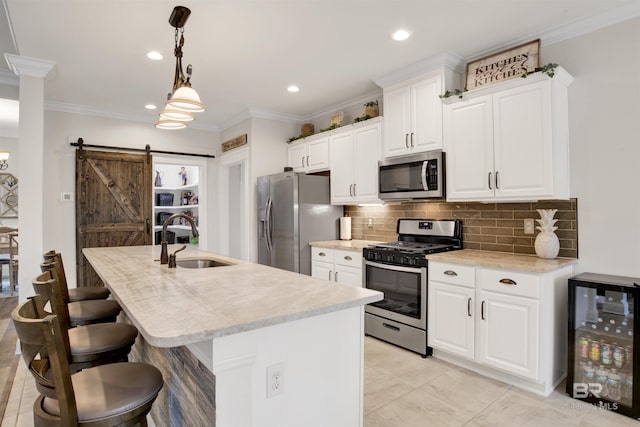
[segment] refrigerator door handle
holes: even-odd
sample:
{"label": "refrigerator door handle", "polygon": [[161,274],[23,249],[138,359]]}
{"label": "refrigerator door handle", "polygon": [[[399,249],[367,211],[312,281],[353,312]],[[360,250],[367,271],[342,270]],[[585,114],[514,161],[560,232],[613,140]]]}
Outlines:
{"label": "refrigerator door handle", "polygon": [[272,212],[272,200],[270,197],[267,201],[265,220],[264,225],[265,223],[265,236],[267,247],[268,252],[271,252],[273,247],[271,238],[272,226],[271,216]]}

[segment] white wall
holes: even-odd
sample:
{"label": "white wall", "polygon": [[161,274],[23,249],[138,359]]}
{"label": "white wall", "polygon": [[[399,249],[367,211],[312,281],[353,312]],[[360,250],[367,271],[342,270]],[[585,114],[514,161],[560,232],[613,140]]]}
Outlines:
{"label": "white wall", "polygon": [[541,48],[541,63],[557,62],[576,78],[569,88],[571,195],[578,198],[579,260],[574,272],[592,272],[640,277],[640,193],[638,189],[640,182],[640,38],[640,17],[581,36]]}
{"label": "white wall", "polygon": [[[75,285],[75,232],[75,202],[60,202],[60,192],[75,192],[75,154],[76,148],[69,145],[67,137],[82,137],[86,144],[90,144],[136,148],[144,148],[147,143],[152,149],[207,154],[214,154],[219,140],[219,134],[189,128],[177,131],[165,131],[154,128],[153,124],[50,111],[45,111],[45,147],[44,158],[45,194],[43,195],[45,212],[43,241],[46,249],[54,249],[62,253],[70,287]],[[23,286],[21,290],[21,296],[23,290],[31,294],[30,287]],[[215,173],[209,169],[209,174]]]}

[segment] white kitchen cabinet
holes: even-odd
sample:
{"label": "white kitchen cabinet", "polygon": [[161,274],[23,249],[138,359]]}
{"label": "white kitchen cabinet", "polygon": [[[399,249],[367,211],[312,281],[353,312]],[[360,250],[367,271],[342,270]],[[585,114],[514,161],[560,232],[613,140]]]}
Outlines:
{"label": "white kitchen cabinet", "polygon": [[329,139],[328,135],[313,135],[299,142],[292,143],[288,148],[288,166],[293,167],[295,172],[315,172],[329,169]]}
{"label": "white kitchen cabinet", "polygon": [[332,281],[343,284],[358,287],[362,287],[362,253],[359,251],[351,251],[336,249],[331,249],[313,246],[312,249],[312,277]]}
{"label": "white kitchen cabinet", "polygon": [[566,281],[571,273],[571,266],[551,272],[538,274],[449,263],[429,260],[428,308],[428,345],[440,352],[439,357],[547,396],[566,372],[563,353],[566,345]]}
{"label": "white kitchen cabinet", "polygon": [[378,196],[378,163],[380,156],[382,133],[382,118],[376,118],[350,126],[342,132],[334,132],[329,139],[329,148],[331,172],[331,203],[335,205],[344,204],[371,203],[380,203]]}
{"label": "white kitchen cabinet", "polygon": [[442,103],[439,97],[444,91],[446,86],[459,81],[459,74],[451,72],[448,68],[442,67],[433,71],[384,89],[383,98],[385,129],[383,144],[383,154],[385,158],[417,153],[431,150],[442,149],[443,145],[442,120]]}
{"label": "white kitchen cabinet", "polygon": [[564,199],[569,197],[569,176],[567,88],[573,78],[561,68],[557,68],[555,77],[551,78],[540,72],[525,78],[467,93],[461,101],[454,100],[444,105],[444,146],[447,153],[447,201],[516,201],[546,199]]}

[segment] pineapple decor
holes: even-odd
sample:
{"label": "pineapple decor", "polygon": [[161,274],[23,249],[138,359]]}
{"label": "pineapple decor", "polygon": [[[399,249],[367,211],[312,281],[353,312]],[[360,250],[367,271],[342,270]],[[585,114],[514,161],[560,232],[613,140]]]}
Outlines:
{"label": "pineapple decor", "polygon": [[554,225],[558,220],[553,218],[558,209],[536,209],[542,219],[535,220],[540,224],[535,228],[540,231],[535,240],[535,252],[540,258],[551,259],[557,257],[560,248],[558,236],[553,232],[559,228]]}

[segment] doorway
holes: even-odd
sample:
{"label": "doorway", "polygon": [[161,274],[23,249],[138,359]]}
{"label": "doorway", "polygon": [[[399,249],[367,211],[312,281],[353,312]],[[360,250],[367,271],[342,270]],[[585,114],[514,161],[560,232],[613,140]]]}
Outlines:
{"label": "doorway", "polygon": [[249,151],[247,147],[225,155],[220,158],[220,180],[219,216],[220,252],[225,255],[242,260],[250,260],[249,224],[250,208],[248,185],[249,181],[247,164]]}

